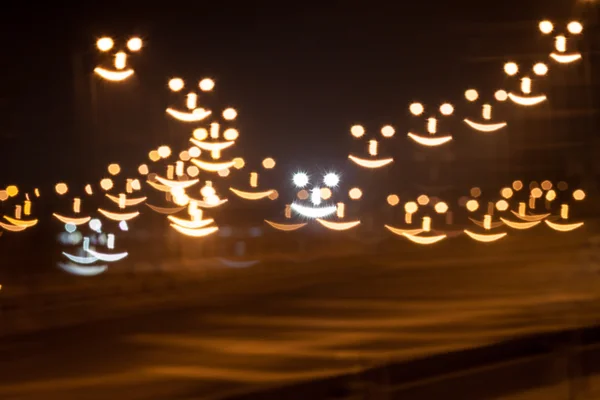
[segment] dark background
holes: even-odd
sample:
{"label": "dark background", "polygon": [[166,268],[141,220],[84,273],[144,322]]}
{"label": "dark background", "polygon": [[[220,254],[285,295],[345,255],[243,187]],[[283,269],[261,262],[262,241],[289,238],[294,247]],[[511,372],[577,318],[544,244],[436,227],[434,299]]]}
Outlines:
{"label": "dark background", "polygon": [[[395,155],[395,168],[366,175],[387,186],[460,186],[511,181],[528,174],[534,179],[592,179],[595,173],[598,97],[598,4],[591,1],[535,1],[371,2],[352,1],[286,2],[210,2],[119,5],[92,1],[84,6],[13,4],[2,11],[2,82],[0,86],[0,184],[52,185],[60,179],[71,183],[98,182],[109,162],[118,162],[132,175],[151,149],[166,143],[178,151],[187,147],[188,133],[168,121],[163,111],[172,100],[166,86],[169,77],[180,76],[192,82],[209,75],[218,83],[210,105],[237,107],[241,135],[236,152],[255,163],[270,155],[280,161],[275,184],[298,168],[309,170],[338,170],[348,179],[361,179],[364,172],[350,167],[345,160],[349,152],[366,154],[366,142],[350,138],[349,127],[359,122],[372,133],[388,122],[397,128],[395,139],[381,142],[381,152]],[[533,86],[547,91],[551,102],[532,110],[508,106],[500,112],[509,122],[509,129],[492,136],[479,136],[460,123],[466,115],[480,116],[480,110],[464,101],[463,92],[471,86],[492,95],[495,90],[515,83],[506,79],[501,66],[510,59],[527,65],[544,60],[552,67],[548,77]],[[411,125],[407,106],[415,100],[437,107],[446,100],[454,104],[456,111],[445,126],[456,137],[452,145],[426,152],[404,138]],[[104,84],[91,75],[98,58],[94,40],[105,35],[124,41],[135,34],[144,38],[144,49],[130,59],[136,70],[136,78],[121,84]],[[562,27],[573,17],[584,20],[584,34],[578,46],[584,53],[584,63],[559,67],[546,58],[553,45],[552,37],[540,35],[536,24],[547,17]],[[438,168],[436,179],[432,178],[431,166]]]}

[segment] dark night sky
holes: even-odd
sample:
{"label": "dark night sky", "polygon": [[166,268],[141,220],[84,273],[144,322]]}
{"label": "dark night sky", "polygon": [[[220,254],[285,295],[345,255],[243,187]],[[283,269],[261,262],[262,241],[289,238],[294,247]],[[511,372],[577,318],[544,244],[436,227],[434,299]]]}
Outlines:
{"label": "dark night sky", "polygon": [[[407,105],[416,99],[430,105],[448,101],[456,104],[456,120],[465,113],[464,90],[472,85],[491,92],[507,83],[501,69],[506,60],[545,61],[553,42],[537,32],[537,22],[544,17],[561,21],[581,17],[587,22],[582,48],[596,50],[587,63],[553,74],[548,91],[558,99],[547,110],[524,116],[521,110],[511,114],[522,131],[514,130],[496,142],[484,142],[460,126],[452,154],[463,161],[463,171],[510,174],[509,158],[522,162],[526,156],[514,150],[544,137],[544,145],[585,138],[597,132],[599,77],[588,73],[597,66],[599,37],[596,23],[598,7],[574,1],[535,1],[509,0],[492,2],[454,1],[379,2],[375,1],[257,2],[238,8],[235,2],[164,3],[173,10],[150,9],[141,11],[119,6],[113,10],[103,3],[72,8],[35,8],[29,5],[2,12],[3,54],[0,100],[0,135],[3,151],[1,185],[16,181],[53,183],[62,178],[80,180],[95,178],[110,161],[134,168],[144,160],[148,150],[166,142],[176,149],[186,145],[186,134],[167,123],[163,110],[170,102],[165,82],[173,75],[196,80],[209,75],[218,82],[213,104],[234,106],[239,109],[240,147],[248,159],[274,155],[286,167],[342,164],[349,151],[358,150],[347,131],[352,124],[360,122],[372,130],[391,122],[400,132],[388,151],[395,153],[401,171],[414,169],[415,148],[402,137],[409,127]],[[147,45],[135,59],[136,79],[120,87],[103,85],[98,91],[99,122],[89,118],[89,80],[95,57],[94,40],[103,34],[123,38],[141,34]],[[475,168],[474,154],[496,168]],[[579,158],[580,147],[560,152]],[[576,122],[566,117],[581,112]],[[535,152],[542,160],[548,149]]]}

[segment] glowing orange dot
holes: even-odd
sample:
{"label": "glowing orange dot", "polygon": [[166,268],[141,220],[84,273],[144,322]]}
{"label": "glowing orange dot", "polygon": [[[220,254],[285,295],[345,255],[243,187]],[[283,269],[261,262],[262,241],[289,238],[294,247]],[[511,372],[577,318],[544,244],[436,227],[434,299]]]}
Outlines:
{"label": "glowing orange dot", "polygon": [[309,194],[306,190],[302,189],[304,190],[300,190],[297,194],[298,199],[303,200],[304,200],[308,199],[309,195]]}
{"label": "glowing orange dot", "polygon": [[205,140],[208,136],[208,132],[207,129],[203,128],[198,128],[193,131],[193,137],[198,140],[201,141]]}
{"label": "glowing orange dot", "polygon": [[232,120],[236,118],[237,116],[237,112],[236,110],[232,108],[228,108],[223,111],[223,118],[227,120]]}
{"label": "glowing orange dot", "polygon": [[352,188],[349,192],[349,197],[354,200],[357,200],[361,198],[363,193],[362,192],[359,188]]}
{"label": "glowing orange dot", "polygon": [[276,200],[279,196],[279,194],[277,190],[272,190],[268,197],[271,200]]}
{"label": "glowing orange dot", "polygon": [[262,163],[263,167],[266,169],[270,169],[274,168],[276,164],[274,159],[272,158],[265,158]]}
{"label": "glowing orange dot", "polygon": [[522,181],[518,180],[517,180],[513,182],[512,186],[515,191],[519,191],[522,190],[523,186],[523,185]]}
{"label": "glowing orange dot", "polygon": [[470,195],[475,198],[478,198],[481,194],[482,193],[481,189],[477,187],[472,187],[470,191]]}
{"label": "glowing orange dot", "polygon": [[112,175],[114,176],[119,174],[121,170],[120,166],[117,164],[110,164],[108,167],[108,172]]}
{"label": "glowing orange dot", "polygon": [[510,188],[506,187],[501,190],[501,196],[507,199],[511,198],[513,195],[513,190]]}
{"label": "glowing orange dot", "polygon": [[190,155],[188,151],[186,150],[182,151],[181,151],[179,155],[179,159],[183,161],[189,161],[190,157]]}
{"label": "glowing orange dot", "polygon": [[531,191],[531,195],[532,197],[537,199],[542,197],[543,193],[541,189],[536,187],[532,190]]}
{"label": "glowing orange dot", "polygon": [[229,141],[233,141],[237,139],[239,136],[239,131],[233,128],[228,128],[230,129],[226,129],[223,134],[225,139]]}
{"label": "glowing orange dot", "polygon": [[18,187],[14,185],[11,185],[6,188],[6,191],[9,197],[15,197],[19,192],[19,191]]}
{"label": "glowing orange dot", "polygon": [[147,165],[145,164],[143,164],[138,167],[138,171],[140,175],[147,175],[149,173],[149,169]]}
{"label": "glowing orange dot", "polygon": [[496,203],[496,208],[500,211],[506,211],[509,207],[509,205],[507,201],[505,200],[501,200]]}
{"label": "glowing orange dot", "polygon": [[418,206],[417,203],[413,202],[407,202],[405,205],[405,212],[410,214],[414,213],[418,210]]}
{"label": "glowing orange dot", "polygon": [[447,204],[444,202],[438,202],[435,206],[434,208],[437,213],[442,214],[446,213],[447,212],[449,208]]}
{"label": "glowing orange dot", "polygon": [[552,184],[550,181],[547,180],[542,182],[541,187],[542,189],[547,191],[551,189],[553,185]]}
{"label": "glowing orange dot", "polygon": [[320,195],[323,200],[327,200],[331,198],[332,194],[332,193],[331,189],[327,188],[321,188],[320,191]]}
{"label": "glowing orange dot", "polygon": [[214,88],[215,84],[215,83],[212,79],[208,78],[203,78],[199,83],[199,88],[203,91],[210,91]]}
{"label": "glowing orange dot", "polygon": [[155,162],[159,161],[161,157],[160,156],[158,152],[159,151],[153,150],[149,152],[149,159],[154,162]]}
{"label": "glowing orange dot", "polygon": [[4,201],[8,199],[9,196],[6,190],[0,190],[0,201]]}
{"label": "glowing orange dot", "polygon": [[193,177],[195,177],[199,175],[200,171],[198,167],[194,166],[188,166],[186,170],[188,176]]}
{"label": "glowing orange dot", "polygon": [[109,178],[105,178],[101,180],[100,185],[102,189],[106,191],[112,189],[114,185],[113,181]]}
{"label": "glowing orange dot", "polygon": [[394,194],[387,196],[387,202],[390,206],[394,206],[398,205],[400,200],[398,196]]}
{"label": "glowing orange dot", "polygon": [[428,204],[429,204],[430,200],[428,196],[424,195],[420,195],[417,199],[417,203],[420,205],[424,206]]}
{"label": "glowing orange dot", "polygon": [[158,153],[161,158],[167,158],[171,155],[171,151],[170,147],[166,146],[160,146],[158,149]]}
{"label": "glowing orange dot", "polygon": [[234,168],[238,169],[242,169],[245,165],[245,161],[241,158],[238,157],[233,160],[234,162]]}
{"label": "glowing orange dot", "polygon": [[479,207],[479,202],[476,200],[469,200],[468,202],[467,200],[466,207],[467,209],[472,212],[476,211]]}
{"label": "glowing orange dot", "polygon": [[62,195],[63,195],[68,192],[68,186],[64,183],[59,183],[55,185],[55,190],[57,194]]}
{"label": "glowing orange dot", "polygon": [[230,170],[228,169],[224,169],[219,171],[218,170],[218,175],[222,177],[226,177],[229,176],[230,172]]}
{"label": "glowing orange dot", "polygon": [[578,201],[585,199],[586,195],[584,191],[580,189],[579,189],[573,192],[573,198]]}
{"label": "glowing orange dot", "polygon": [[363,126],[359,125],[355,125],[351,127],[350,131],[353,137],[359,138],[365,134],[365,130]]}

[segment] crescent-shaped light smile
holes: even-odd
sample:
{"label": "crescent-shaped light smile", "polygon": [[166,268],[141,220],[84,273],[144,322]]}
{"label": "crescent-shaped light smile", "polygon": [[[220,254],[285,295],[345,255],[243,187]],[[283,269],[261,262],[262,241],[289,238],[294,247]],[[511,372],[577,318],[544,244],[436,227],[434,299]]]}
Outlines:
{"label": "crescent-shaped light smile", "polygon": [[229,190],[239,197],[248,200],[260,200],[266,198],[271,195],[274,191],[275,190],[271,190],[259,192],[253,192],[243,191],[230,187]]}
{"label": "crescent-shaped light smile", "polygon": [[513,102],[519,105],[526,106],[533,106],[541,103],[543,102],[548,98],[544,95],[536,96],[523,96],[517,95],[513,93],[509,93],[508,96]]}
{"label": "crescent-shaped light smile", "polygon": [[551,53],[550,56],[551,58],[560,63],[566,64],[574,62],[579,60],[583,57],[580,53],[566,54],[561,54]]}
{"label": "crescent-shaped light smile", "polygon": [[133,69],[130,69],[122,71],[113,71],[105,69],[97,66],[94,70],[95,73],[101,77],[107,80],[114,81],[122,81],[128,78],[134,74]]}
{"label": "crescent-shaped light smile", "polygon": [[106,265],[90,266],[84,267],[78,266],[72,263],[64,263],[61,262],[57,263],[58,267],[71,274],[81,276],[93,276],[98,275],[106,271],[108,267]]}
{"label": "crescent-shaped light smile", "polygon": [[497,131],[507,126],[506,122],[491,124],[477,123],[468,119],[464,119],[464,122],[472,128],[478,131],[488,133]]}
{"label": "crescent-shaped light smile", "polygon": [[440,146],[452,140],[452,136],[432,137],[425,137],[412,133],[408,133],[408,137],[419,144],[430,147]]}
{"label": "crescent-shaped light smile", "polygon": [[353,155],[349,155],[348,158],[356,164],[362,167],[367,168],[380,168],[385,166],[393,162],[393,158],[379,159],[372,160],[360,158]]}
{"label": "crescent-shaped light smile", "polygon": [[208,117],[211,113],[211,111],[200,108],[195,109],[191,112],[184,112],[176,110],[171,108],[167,108],[166,111],[169,115],[176,119],[180,121],[187,122],[198,122],[203,120]]}
{"label": "crescent-shaped light smile", "polygon": [[321,218],[329,216],[337,212],[337,206],[315,207],[308,207],[295,203],[291,203],[291,209],[303,216],[309,218]]}
{"label": "crescent-shaped light smile", "polygon": [[126,252],[113,254],[101,253],[94,250],[89,249],[85,250],[94,257],[101,261],[108,262],[114,262],[119,261],[127,257],[128,253]]}
{"label": "crescent-shaped light smile", "polygon": [[284,231],[288,232],[297,230],[307,225],[307,223],[289,224],[277,223],[267,220],[265,220],[266,223],[277,230]]}

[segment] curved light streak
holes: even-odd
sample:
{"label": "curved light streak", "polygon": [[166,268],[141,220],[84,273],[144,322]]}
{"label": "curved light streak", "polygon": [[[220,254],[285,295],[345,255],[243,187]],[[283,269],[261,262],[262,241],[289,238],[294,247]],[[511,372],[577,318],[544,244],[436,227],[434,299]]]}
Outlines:
{"label": "curved light streak", "polygon": [[313,219],[326,217],[336,213],[338,207],[334,206],[330,206],[318,208],[308,207],[295,203],[291,203],[291,209],[304,217],[313,218]]}
{"label": "curved light streak", "polygon": [[220,163],[207,162],[200,160],[196,159],[192,159],[191,162],[201,169],[205,171],[212,172],[219,172],[219,171],[232,168],[235,164],[235,161],[224,162]]}
{"label": "curved light streak", "polygon": [[64,252],[62,252],[63,255],[71,261],[77,264],[87,265],[92,264],[97,261],[98,261],[98,258],[91,256],[85,257],[77,256]]}
{"label": "curved light streak", "polygon": [[185,209],[186,207],[187,206],[177,207],[160,207],[156,206],[146,203],[147,206],[154,211],[161,214],[168,215],[177,213]]}
{"label": "curved light streak", "polygon": [[66,224],[70,224],[78,226],[78,225],[82,225],[87,223],[91,220],[90,216],[78,218],[67,217],[56,213],[51,214],[58,220],[63,223]]}
{"label": "curved light streak", "polygon": [[551,53],[550,56],[551,58],[560,63],[565,64],[571,63],[579,60],[583,57],[580,53],[565,55],[558,54],[554,53]]}
{"label": "curved light streak", "polygon": [[374,160],[365,159],[357,157],[353,155],[349,155],[348,158],[356,164],[362,167],[371,169],[380,168],[385,166],[393,162],[393,158],[382,159]]}
{"label": "curved light streak", "polygon": [[137,211],[129,213],[116,213],[107,211],[99,208],[98,211],[101,213],[106,217],[114,221],[120,222],[123,221],[128,221],[140,215],[138,214],[141,214]]}
{"label": "curved light streak", "polygon": [[214,233],[214,232],[218,231],[219,227],[213,227],[198,229],[191,229],[182,227],[175,224],[171,224],[172,227],[179,232],[187,236],[194,237],[204,237]]}
{"label": "curved light streak", "polygon": [[156,180],[161,184],[169,188],[178,188],[185,189],[190,187],[198,183],[199,179],[188,180],[184,181],[179,181],[171,180],[157,176],[156,175]]}
{"label": "curved light streak", "polygon": [[202,228],[214,222],[214,219],[204,219],[195,221],[193,220],[188,220],[180,218],[173,216],[168,216],[168,218],[173,224],[189,229],[197,229]]}
{"label": "curved light streak", "polygon": [[501,217],[500,219],[503,223],[511,228],[520,230],[524,230],[529,229],[536,226],[541,223],[541,221],[523,222],[517,222],[511,221]]}
{"label": "curved light streak", "polygon": [[517,212],[513,210],[510,211],[518,218],[524,221],[531,222],[537,221],[541,221],[551,215],[550,213],[545,214],[531,215],[521,215]]}
{"label": "curved light streak", "polygon": [[544,222],[552,229],[561,232],[569,232],[579,228],[585,224],[583,222],[570,224],[560,224],[545,220]]}
{"label": "curved light streak", "polygon": [[228,148],[235,144],[235,141],[219,142],[207,142],[201,141],[191,138],[190,140],[194,145],[202,150],[213,152],[218,152]]}
{"label": "curved light streak", "polygon": [[507,235],[507,233],[491,234],[479,234],[472,232],[468,230],[464,230],[465,235],[466,234],[473,239],[480,242],[487,243],[494,242],[503,238]]}
{"label": "curved light streak", "polygon": [[27,227],[23,226],[17,226],[0,222],[0,227],[10,232],[19,232],[23,231],[27,229]]}
{"label": "curved light streak", "polygon": [[[475,224],[480,227],[485,229],[485,227],[484,222],[476,220],[473,218],[469,217],[469,221],[470,220]],[[501,222],[491,222],[490,227],[490,229],[494,229],[499,227],[503,225],[503,222],[499,221]]]}
{"label": "curved light streak", "polygon": [[38,222],[38,220],[37,219],[31,220],[19,220],[9,217],[5,215],[4,218],[5,219],[10,223],[15,226],[28,228],[31,227],[35,226]]}
{"label": "curved light streak", "polygon": [[192,113],[178,111],[171,108],[167,108],[166,111],[170,116],[180,121],[185,122],[198,122],[203,120],[208,117],[211,113],[211,111],[201,108],[195,109]]}
{"label": "curved light streak", "polygon": [[278,230],[283,231],[289,232],[297,230],[307,225],[307,223],[289,224],[276,223],[268,220],[264,220],[267,224],[274,228]]}
{"label": "curved light streak", "polygon": [[97,66],[94,70],[96,74],[105,79],[111,81],[122,81],[128,78],[134,74],[134,70],[130,69],[123,71],[111,71]]}
{"label": "curved light streak", "polygon": [[429,245],[437,243],[443,240],[447,237],[445,234],[434,236],[422,236],[414,235],[406,233],[403,233],[402,236],[406,237],[406,238],[415,243],[423,245]]}
{"label": "curved light streak", "polygon": [[163,192],[170,193],[172,189],[167,186],[159,184],[155,182],[150,181],[146,181],[147,183],[148,184],[155,189]]}
{"label": "curved light streak", "polygon": [[423,137],[412,133],[408,133],[408,137],[419,144],[430,147],[440,146],[452,140],[451,136],[436,137],[434,138]]}
{"label": "curved light streak", "polygon": [[464,121],[467,125],[476,130],[482,132],[488,133],[497,131],[507,126],[507,123],[505,122],[493,124],[487,124],[477,123],[468,119],[464,119]]}
{"label": "curved light streak", "polygon": [[319,218],[315,219],[322,225],[327,228],[331,230],[339,231],[343,231],[351,229],[359,225],[361,221],[337,222],[324,220]]}
{"label": "curved light streak", "polygon": [[[140,197],[142,198],[137,198],[125,199],[125,205],[126,207],[135,206],[140,204],[147,200],[147,197]],[[117,204],[121,204],[119,197],[108,194],[106,194],[106,198],[107,197],[112,201]]]}
{"label": "curved light streak", "polygon": [[245,268],[253,266],[261,262],[258,260],[239,261],[231,260],[223,258],[218,258],[219,262],[227,267],[234,268]]}
{"label": "curved light streak", "polygon": [[56,265],[66,272],[74,275],[83,276],[93,276],[98,275],[106,271],[108,267],[105,265],[93,266],[81,267],[71,263],[64,263],[60,262]]}
{"label": "curved light streak", "polygon": [[542,103],[548,98],[544,95],[543,95],[532,97],[528,97],[516,95],[512,93],[509,93],[508,96],[511,100],[512,101],[517,104],[523,106],[533,106]]}
{"label": "curved light streak", "polygon": [[101,261],[108,262],[116,262],[121,260],[127,257],[128,253],[126,252],[113,254],[101,253],[94,250],[89,249],[85,250],[94,257]]}
{"label": "curved light streak", "polygon": [[401,229],[393,227],[388,225],[384,225],[386,229],[399,236],[403,236],[404,234],[408,234],[412,236],[414,236],[418,235],[423,232],[423,229]]}
{"label": "curved light streak", "polygon": [[260,200],[266,198],[272,194],[274,190],[270,190],[261,192],[251,192],[243,191],[230,187],[229,190],[239,197],[248,200]]}
{"label": "curved light streak", "polygon": [[220,206],[228,201],[228,199],[219,199],[219,201],[215,203],[209,203],[203,200],[191,198],[190,196],[190,201],[193,201],[197,203],[198,207],[203,208],[215,208]]}

